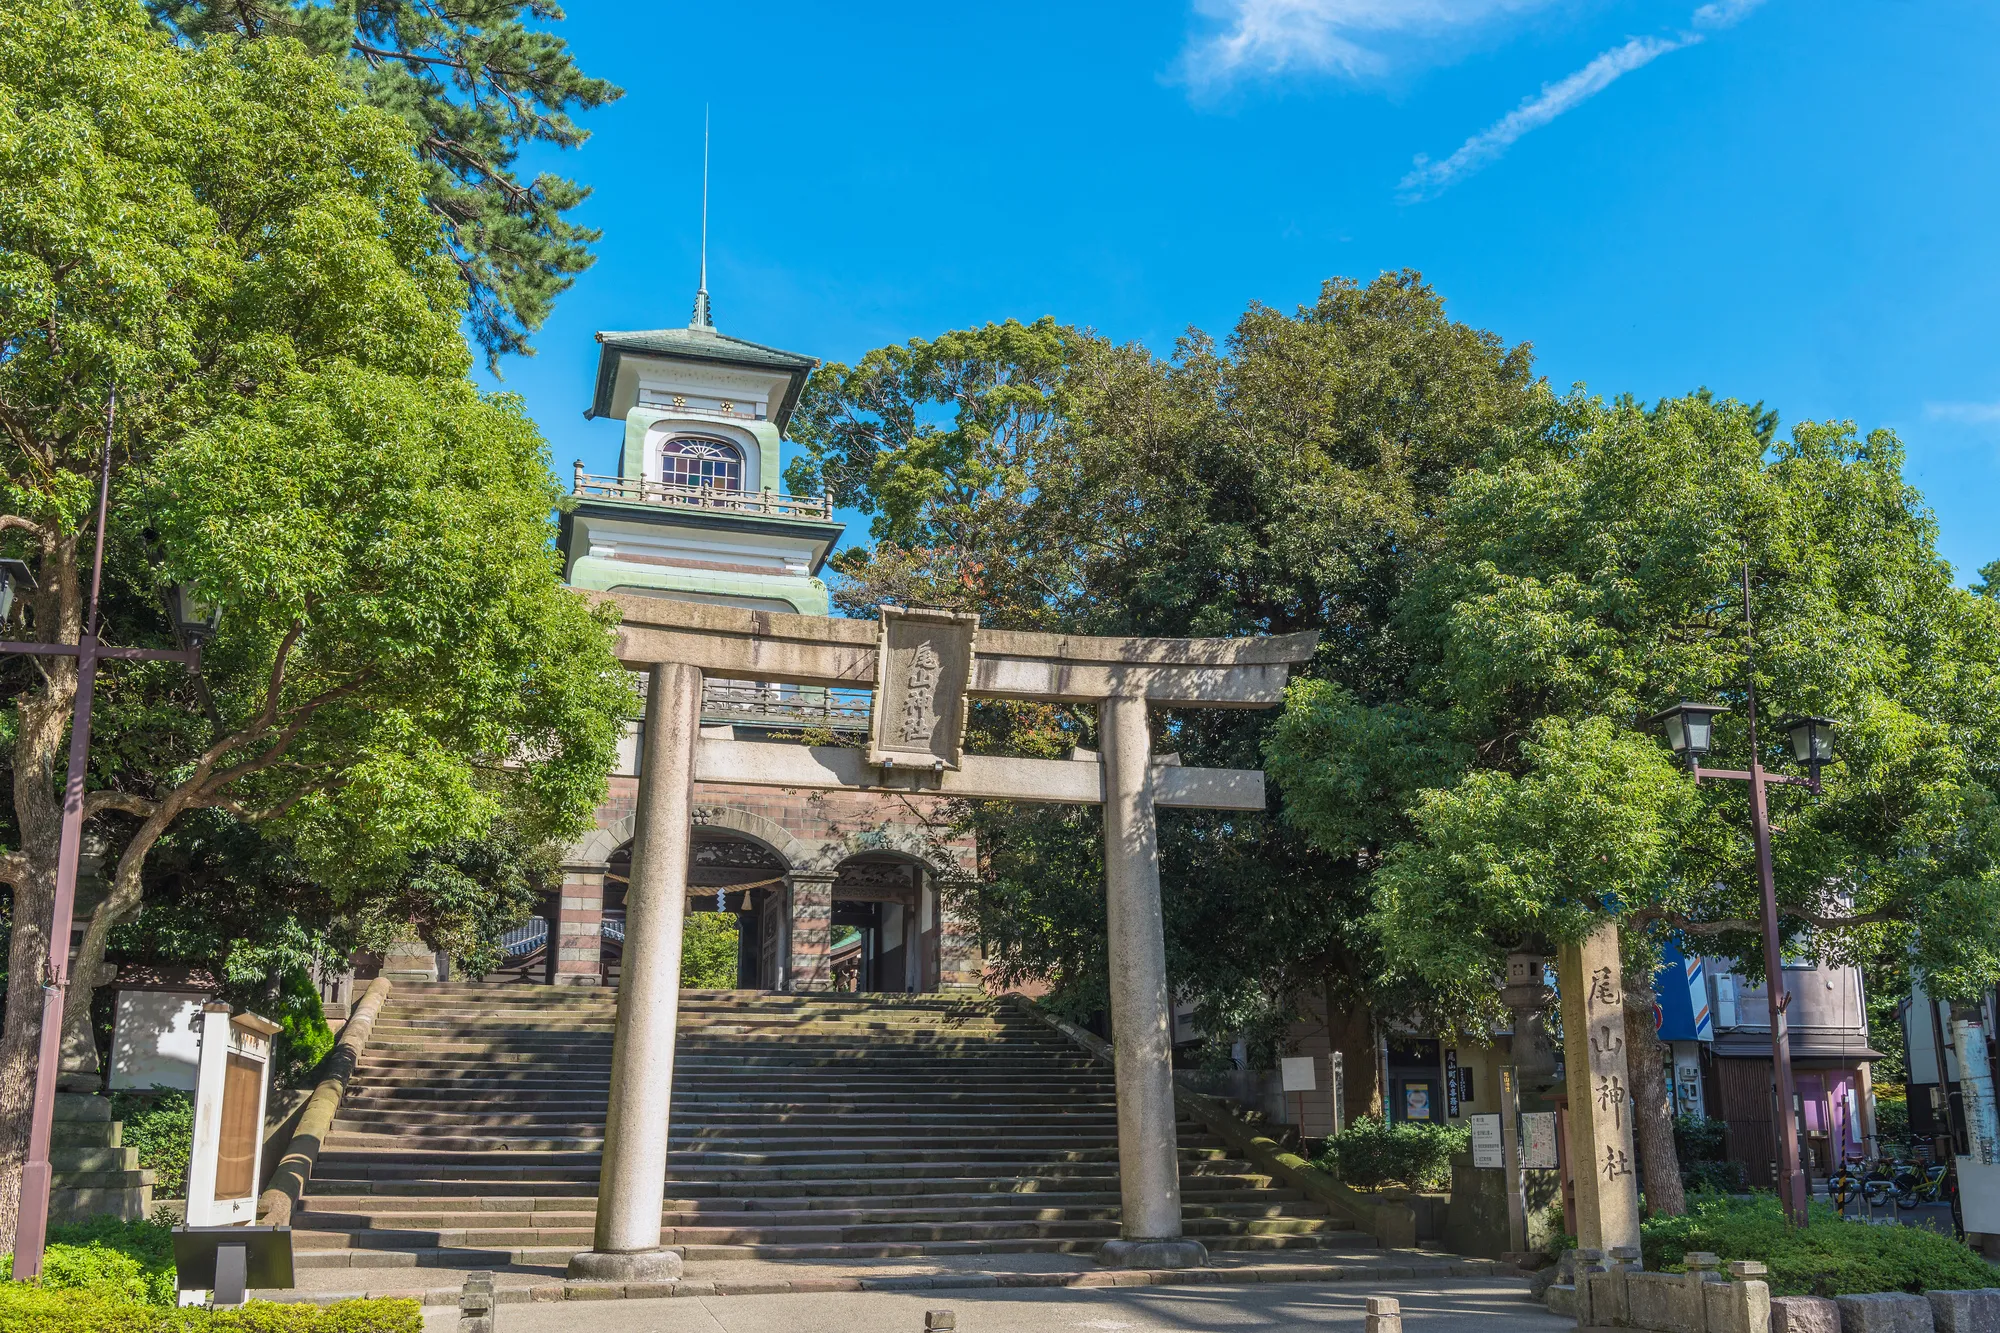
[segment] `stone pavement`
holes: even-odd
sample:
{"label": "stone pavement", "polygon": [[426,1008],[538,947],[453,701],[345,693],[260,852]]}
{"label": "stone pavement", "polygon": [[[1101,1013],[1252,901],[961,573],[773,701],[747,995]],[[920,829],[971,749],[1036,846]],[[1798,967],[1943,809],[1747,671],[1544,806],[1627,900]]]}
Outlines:
{"label": "stone pavement", "polygon": [[[1281,1333],[1306,1329],[1362,1333],[1366,1295],[1390,1295],[1400,1299],[1406,1327],[1437,1333],[1573,1333],[1574,1323],[1527,1299],[1525,1279],[1483,1278],[1445,1284],[1417,1282],[1316,1283],[1027,1289],[917,1293],[863,1291],[832,1299],[818,1294],[781,1294],[595,1302],[589,1308],[537,1303],[500,1305],[495,1310],[495,1333],[753,1333],[922,1333],[926,1310],[950,1309],[959,1333],[1157,1333]],[[456,1309],[433,1307],[427,1311],[426,1333],[449,1333],[457,1327]]]}
{"label": "stone pavement", "polygon": [[[1119,1270],[1100,1268],[1084,1257],[1064,1254],[949,1255],[917,1258],[827,1262],[754,1260],[690,1262],[679,1282],[629,1287],[563,1282],[562,1269],[515,1266],[492,1269],[500,1306],[588,1301],[747,1297],[783,1294],[933,1291],[943,1294],[1001,1288],[1073,1288],[1320,1283],[1369,1284],[1415,1280],[1488,1282],[1497,1276],[1514,1277],[1519,1271],[1496,1262],[1419,1250],[1372,1250],[1217,1254],[1208,1268],[1193,1270]],[[261,1299],[321,1302],[362,1295],[406,1297],[433,1306],[455,1306],[468,1269],[427,1268],[384,1270],[301,1270],[293,1290],[251,1293]]]}

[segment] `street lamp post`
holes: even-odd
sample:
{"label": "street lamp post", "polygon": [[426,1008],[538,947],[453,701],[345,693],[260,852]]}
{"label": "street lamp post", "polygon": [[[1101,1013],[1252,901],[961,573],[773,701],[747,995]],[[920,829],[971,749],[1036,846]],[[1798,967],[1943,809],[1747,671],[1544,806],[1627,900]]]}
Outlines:
{"label": "street lamp post", "polygon": [[[69,958],[96,669],[99,660],[180,660],[198,673],[201,642],[214,630],[215,612],[206,612],[198,624],[181,623],[190,600],[183,589],[170,607],[188,647],[185,651],[106,647],[98,642],[97,630],[105,538],[112,434],[115,417],[115,394],[109,406],[96,514],[95,547],[86,617],[78,643],[71,645],[0,640],[0,652],[76,658],[77,679],[58,852],[54,900],[44,964],[43,1006],[27,1157],[21,1179],[14,1250],[13,1278],[28,1281],[40,1277],[45,1245],[52,1174],[50,1158],[54,1104],[62,1044],[62,1020],[69,975]],[[16,585],[34,586],[24,564],[15,560],[0,564],[0,631],[10,611]]]}
{"label": "street lamp post", "polygon": [[[1783,722],[1795,757],[1809,766],[1808,778],[1769,773],[1761,763],[1757,739],[1757,705],[1753,658],[1748,676],[1746,704],[1747,744],[1750,768],[1746,771],[1702,769],[1700,760],[1712,749],[1713,717],[1729,710],[1720,705],[1680,702],[1658,713],[1652,720],[1663,724],[1671,749],[1685,756],[1697,783],[1705,777],[1746,781],[1750,784],[1753,840],[1761,894],[1761,920],[1777,1106],[1774,1121],[1779,1147],[1779,1193],[1789,1220],[1800,1227],[1807,1223],[1807,1203],[1795,1109],[1795,1084],[1791,1064],[1786,1011],[1792,998],[1784,986],[1766,790],[1770,785],[1799,785],[1819,794],[1821,765],[1832,757],[1832,722],[1821,717],[1802,717]],[[1750,612],[1748,568],[1744,566],[1743,581],[1747,633]]]}

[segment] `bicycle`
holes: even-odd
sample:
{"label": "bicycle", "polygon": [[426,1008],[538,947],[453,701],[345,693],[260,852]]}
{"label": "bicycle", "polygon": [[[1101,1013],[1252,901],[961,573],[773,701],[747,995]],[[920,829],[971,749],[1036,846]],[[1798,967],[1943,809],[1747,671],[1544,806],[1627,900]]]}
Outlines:
{"label": "bicycle", "polygon": [[1837,1211],[1844,1213],[1847,1205],[1858,1196],[1863,1199],[1872,1217],[1874,1209],[1885,1207],[1897,1192],[1897,1171],[1900,1165],[1893,1159],[1871,1159],[1851,1155],[1844,1160],[1841,1169],[1829,1179],[1829,1196]]}
{"label": "bicycle", "polygon": [[1897,1208],[1907,1211],[1926,1203],[1944,1203],[1950,1200],[1948,1189],[1949,1168],[1945,1163],[1913,1162],[1898,1170],[1894,1180]]}

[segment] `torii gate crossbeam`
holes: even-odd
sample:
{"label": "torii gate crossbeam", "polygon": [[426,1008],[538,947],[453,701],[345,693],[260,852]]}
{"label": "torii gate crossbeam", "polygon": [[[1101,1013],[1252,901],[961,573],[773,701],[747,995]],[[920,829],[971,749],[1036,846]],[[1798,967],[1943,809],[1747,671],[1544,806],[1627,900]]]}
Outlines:
{"label": "torii gate crossbeam", "polygon": [[[1274,707],[1292,666],[1312,657],[1317,634],[1226,640],[1100,638],[978,630],[970,617],[886,610],[880,622],[767,613],[648,597],[590,594],[619,608],[618,657],[649,680],[610,1093],[593,1248],[571,1259],[570,1277],[631,1282],[678,1276],[681,1256],[660,1246],[682,937],[690,856],[694,782],[702,780],[829,790],[901,789],[955,796],[1102,803],[1121,1200],[1121,1239],[1104,1243],[1099,1258],[1122,1265],[1174,1267],[1205,1263],[1205,1247],[1183,1237],[1171,1065],[1172,1012],[1165,967],[1156,806],[1260,810],[1265,803],[1261,772],[1181,767],[1152,758],[1148,707]],[[700,721],[703,674],[778,683],[876,688],[877,751],[702,739]],[[963,756],[957,749],[963,695],[1097,705],[1101,758],[1054,761]],[[899,739],[938,755],[928,769],[883,759],[885,698],[924,725]],[[937,626],[936,645],[923,639],[914,668],[907,650],[927,624]]]}

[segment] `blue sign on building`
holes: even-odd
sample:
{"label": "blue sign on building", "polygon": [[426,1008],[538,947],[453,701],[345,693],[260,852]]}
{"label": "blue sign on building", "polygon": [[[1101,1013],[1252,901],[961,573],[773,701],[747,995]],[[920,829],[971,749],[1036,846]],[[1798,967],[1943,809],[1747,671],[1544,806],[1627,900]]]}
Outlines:
{"label": "blue sign on building", "polygon": [[1699,955],[1684,954],[1677,940],[1670,939],[1663,950],[1663,963],[1655,979],[1655,990],[1658,1000],[1659,1036],[1666,1041],[1713,1041],[1714,1031],[1703,964]]}

